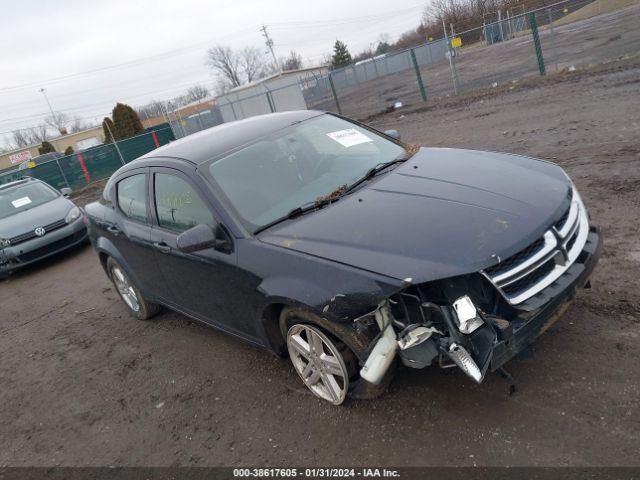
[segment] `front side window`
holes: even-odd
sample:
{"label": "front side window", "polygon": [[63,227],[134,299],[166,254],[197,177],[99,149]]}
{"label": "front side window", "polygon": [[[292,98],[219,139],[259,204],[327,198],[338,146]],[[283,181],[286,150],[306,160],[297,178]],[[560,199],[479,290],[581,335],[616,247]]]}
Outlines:
{"label": "front side window", "polygon": [[145,174],[138,174],[126,178],[117,184],[117,202],[120,209],[126,216],[134,220],[147,223],[146,195],[145,188]]}
{"label": "front side window", "polygon": [[159,225],[164,228],[178,232],[182,232],[199,224],[204,224],[213,226],[214,222],[213,216],[202,199],[187,181],[175,175],[159,173],[155,175],[154,188],[157,214]]}

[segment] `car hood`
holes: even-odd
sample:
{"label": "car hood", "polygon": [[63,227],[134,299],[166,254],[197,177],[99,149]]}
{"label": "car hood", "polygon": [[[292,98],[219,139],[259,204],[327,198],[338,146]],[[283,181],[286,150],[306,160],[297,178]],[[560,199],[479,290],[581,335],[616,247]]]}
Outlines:
{"label": "car hood", "polygon": [[0,238],[8,239],[25,233],[33,230],[38,227],[44,226],[63,219],[74,205],[72,202],[62,196],[60,196],[51,201],[2,219],[0,219]]}
{"label": "car hood", "polygon": [[411,278],[416,283],[475,272],[492,265],[524,248],[542,235],[564,212],[570,203],[570,182],[560,167],[552,163],[516,155],[456,149],[422,148],[410,159],[388,173],[381,174],[365,186],[327,207],[277,225],[259,234],[259,239],[267,243],[328,259],[399,279]]}

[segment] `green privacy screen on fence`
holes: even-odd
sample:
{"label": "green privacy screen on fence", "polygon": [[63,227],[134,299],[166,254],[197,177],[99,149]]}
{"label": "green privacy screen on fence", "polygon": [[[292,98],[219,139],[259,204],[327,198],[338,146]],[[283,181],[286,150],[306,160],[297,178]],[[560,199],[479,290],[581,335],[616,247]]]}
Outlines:
{"label": "green privacy screen on fence", "polygon": [[80,152],[38,165],[33,168],[19,171],[15,170],[4,174],[0,174],[0,184],[7,183],[25,176],[33,177],[42,180],[56,188],[70,187],[74,189],[80,188],[92,182],[108,177],[125,163],[129,162],[175,139],[171,129],[168,124],[161,124],[143,134],[117,142],[117,149],[115,144],[105,144],[89,148]]}

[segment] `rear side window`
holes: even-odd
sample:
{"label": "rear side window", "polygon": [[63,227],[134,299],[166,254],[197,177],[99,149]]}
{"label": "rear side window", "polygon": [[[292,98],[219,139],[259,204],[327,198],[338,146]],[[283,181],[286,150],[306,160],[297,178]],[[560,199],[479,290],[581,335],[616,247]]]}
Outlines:
{"label": "rear side window", "polygon": [[145,174],[138,174],[126,178],[117,184],[117,203],[122,212],[128,217],[134,220],[142,222],[147,222],[147,217],[145,187]]}
{"label": "rear side window", "polygon": [[158,220],[160,226],[177,232],[182,232],[199,224],[214,225],[214,218],[204,202],[187,181],[175,175],[157,173],[155,177],[155,184],[154,189]]}

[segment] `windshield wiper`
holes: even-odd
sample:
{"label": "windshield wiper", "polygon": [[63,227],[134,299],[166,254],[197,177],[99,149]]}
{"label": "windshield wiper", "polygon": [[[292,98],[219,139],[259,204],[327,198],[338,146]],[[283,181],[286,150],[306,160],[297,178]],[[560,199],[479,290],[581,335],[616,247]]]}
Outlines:
{"label": "windshield wiper", "polygon": [[291,210],[285,215],[255,230],[254,234],[258,233],[286,220],[295,218],[310,211],[321,208],[338,200],[344,195],[363,183],[373,178],[379,173],[389,167],[398,163],[401,163],[407,160],[413,155],[414,151],[406,151],[391,161],[380,163],[371,168],[360,178],[350,185],[341,185],[333,191],[326,195],[319,197],[315,201],[308,202]]}
{"label": "windshield wiper", "polygon": [[260,227],[253,232],[256,234],[286,220],[292,219],[311,211],[322,207],[336,200],[327,198],[328,197],[322,197],[292,209],[285,215],[267,224]]}
{"label": "windshield wiper", "polygon": [[379,173],[391,166],[408,160],[411,156],[410,152],[405,152],[393,160],[387,162],[383,162],[376,165],[367,171],[364,176],[354,182],[341,192],[341,194],[345,194],[353,190],[360,185],[365,182],[372,179]]}

